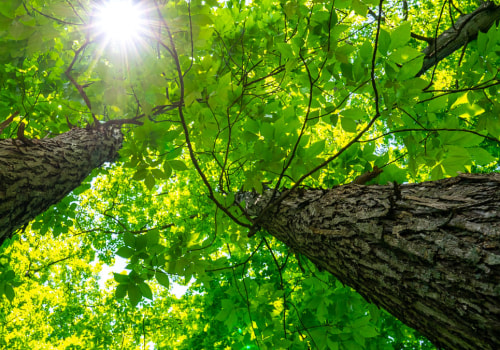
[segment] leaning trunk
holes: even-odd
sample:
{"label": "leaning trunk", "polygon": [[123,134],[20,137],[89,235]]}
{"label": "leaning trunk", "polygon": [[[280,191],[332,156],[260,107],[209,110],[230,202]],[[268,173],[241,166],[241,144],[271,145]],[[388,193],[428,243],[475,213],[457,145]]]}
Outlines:
{"label": "leaning trunk", "polygon": [[[371,186],[349,185],[327,190],[302,190],[291,193],[281,204],[264,214],[260,225],[295,251],[305,255],[319,267],[329,271],[341,281],[355,289],[368,300],[384,308],[399,319],[427,336],[436,346],[448,349],[500,349],[500,174],[484,175],[464,175],[439,181],[397,186]],[[266,201],[264,197],[254,196],[253,200],[246,199],[248,215],[257,215]]]}
{"label": "leaning trunk", "polygon": [[0,245],[13,232],[59,201],[71,191],[80,185],[85,178],[92,170],[105,162],[114,160],[121,146],[123,137],[119,129],[111,127],[99,127],[87,129],[76,128],[50,139],[30,140],[5,139],[0,141]]}

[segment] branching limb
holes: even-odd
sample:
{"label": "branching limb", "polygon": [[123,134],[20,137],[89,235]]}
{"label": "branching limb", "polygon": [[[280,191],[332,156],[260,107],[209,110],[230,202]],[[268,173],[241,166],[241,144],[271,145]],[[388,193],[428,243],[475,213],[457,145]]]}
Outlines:
{"label": "branching limb", "polygon": [[24,122],[20,122],[17,132],[17,139],[21,141],[26,146],[33,146],[34,144],[34,142],[26,137],[24,134],[25,126],[26,125]]}
{"label": "branching limb", "polygon": [[16,112],[12,114],[9,118],[0,124],[0,133],[2,133],[5,128],[10,124],[19,113],[17,110]]}
{"label": "branching limb", "polygon": [[91,111],[92,111],[91,103],[85,91],[84,90],[84,86],[78,83],[75,79],[71,74],[74,65],[80,54],[90,43],[89,41],[86,41],[79,49],[75,51],[75,54],[72,61],[68,67],[65,72],[65,74],[78,91],[81,96],[85,102],[90,112]]}
{"label": "branching limb", "polygon": [[436,31],[436,38],[435,42],[430,42],[428,47],[423,52],[425,55],[423,66],[416,76],[419,77],[436,64],[469,42],[476,39],[479,31],[487,32],[496,21],[500,20],[500,6],[491,1],[485,1],[476,10],[471,13],[460,16],[452,27],[443,32],[441,35],[437,36],[437,28]]}
{"label": "branching limb", "polygon": [[[381,17],[383,0],[380,0],[379,7],[379,16],[373,52],[373,56],[371,66],[371,73],[372,85],[375,97],[375,114],[364,128],[352,139],[336,153],[314,168],[300,177],[290,189],[282,192],[280,196],[265,207],[254,221],[254,227],[258,227],[262,220],[271,209],[275,208],[295,190],[298,188],[303,181],[317,171],[323,168],[341,155],[362,137],[367,131],[371,129],[375,122],[380,117],[379,102],[379,97],[375,79],[375,60],[378,47],[379,37],[381,22]],[[255,230],[251,230],[249,236],[255,234]]]}
{"label": "branching limb", "polygon": [[205,186],[209,192],[208,196],[215,204],[221,210],[236,223],[241,226],[249,228],[252,226],[241,221],[216,199],[214,191],[206,176],[202,170],[194,151],[184,113],[184,99],[185,95],[184,76],[172,33],[168,24],[162,15],[157,1],[155,1],[155,5],[158,16],[162,24],[166,28],[170,46],[166,45],[159,37],[157,42],[169,52],[175,63],[179,85],[179,102],[178,111],[180,122],[182,126],[189,154],[191,161]]}
{"label": "branching limb", "polygon": [[371,142],[384,137],[398,133],[419,131],[434,132],[444,131],[455,132],[459,132],[470,133],[484,138],[496,143],[500,144],[500,140],[495,138],[488,135],[484,135],[476,131],[472,130],[463,129],[447,128],[408,128],[406,129],[392,130],[376,137],[369,139],[365,140],[361,140],[358,142]]}
{"label": "branching limb", "polygon": [[415,38],[415,39],[427,42],[430,45],[434,43],[435,42],[435,38],[427,37],[411,32],[411,37]]}
{"label": "branching limb", "polygon": [[384,171],[375,165],[372,171],[369,171],[364,173],[356,178],[352,183],[355,184],[363,185],[375,178],[381,173]]}

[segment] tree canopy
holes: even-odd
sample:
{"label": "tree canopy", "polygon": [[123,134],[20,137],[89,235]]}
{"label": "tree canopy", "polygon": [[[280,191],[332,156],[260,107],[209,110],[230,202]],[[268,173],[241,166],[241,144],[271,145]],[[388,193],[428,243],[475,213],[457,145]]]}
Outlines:
{"label": "tree canopy", "polygon": [[117,160],[94,169],[79,187],[3,242],[0,252],[0,344],[12,348],[105,349],[433,349],[429,341],[278,240],[259,230],[254,217],[245,214],[237,200],[240,193],[272,189],[276,195],[286,189],[331,188],[349,183],[362,174],[375,170],[378,176],[368,179],[370,184],[413,183],[452,177],[460,173],[487,173],[499,171],[500,147],[500,62],[499,5],[493,2],[440,0],[404,1],[375,0],[291,1],[148,0],[131,2],[140,17],[137,32],[130,32],[132,18],[116,31],[104,25],[112,20],[100,15],[107,1],[67,0],[12,0],[0,2],[0,97],[0,138],[24,140],[51,138],[78,128],[96,128],[99,124],[121,127],[124,141]]}

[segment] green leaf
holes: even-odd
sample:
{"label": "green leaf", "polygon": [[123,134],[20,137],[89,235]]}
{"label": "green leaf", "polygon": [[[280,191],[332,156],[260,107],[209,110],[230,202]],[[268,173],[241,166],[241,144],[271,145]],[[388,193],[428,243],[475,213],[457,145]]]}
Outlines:
{"label": "green leaf", "polygon": [[141,293],[144,297],[149,299],[152,300],[153,298],[152,292],[148,284],[141,282],[142,283],[138,283],[138,286],[141,292]]}
{"label": "green leaf", "polygon": [[391,43],[389,49],[390,50],[397,49],[405,45],[410,41],[411,35],[411,22],[409,21],[405,21],[407,22],[404,22],[391,33]]}
{"label": "green leaf", "polygon": [[147,241],[147,246],[150,247],[156,246],[158,244],[160,236],[159,230],[158,229],[154,229],[152,230],[151,230],[146,233]]}
{"label": "green leaf", "polygon": [[126,259],[132,256],[135,252],[135,250],[129,247],[122,247],[118,249],[116,253],[117,255]]}
{"label": "green leaf", "polygon": [[448,95],[444,95],[434,99],[429,102],[427,106],[427,112],[435,112],[447,108],[448,102]]}
{"label": "green leaf", "polygon": [[363,109],[359,108],[350,108],[341,112],[341,115],[344,117],[355,120],[361,120],[365,118],[366,114],[366,113]]}
{"label": "green leaf", "polygon": [[168,153],[165,157],[166,160],[172,160],[177,158],[182,155],[183,151],[180,147]]}
{"label": "green leaf", "polygon": [[360,49],[360,56],[364,62],[371,62],[373,54],[373,47],[370,41],[366,39]]}
{"label": "green leaf", "polygon": [[283,59],[289,59],[294,57],[294,54],[291,45],[286,43],[278,43],[277,46],[277,48]]}
{"label": "green leaf", "polygon": [[0,276],[3,281],[10,281],[14,279],[15,277],[15,272],[12,270],[8,270]]}
{"label": "green leaf", "polygon": [[158,271],[156,271],[155,276],[156,279],[159,284],[167,288],[169,288],[170,281],[169,280],[168,275],[162,272]]}
{"label": "green leaf", "polygon": [[155,184],[155,178],[152,173],[148,173],[145,178],[145,184],[147,188],[147,189],[151,191],[154,188]]}
{"label": "green leaf", "polygon": [[147,246],[148,240],[148,236],[144,234],[143,234],[136,237],[136,251],[138,251],[142,250]]}
{"label": "green leaf", "polygon": [[122,299],[126,296],[128,288],[128,285],[126,284],[120,284],[116,287],[115,294],[115,298],[118,299]]}
{"label": "green leaf", "polygon": [[332,114],[330,117],[330,122],[332,126],[336,126],[338,122],[339,116],[338,114]]}
{"label": "green leaf", "polygon": [[470,155],[472,160],[474,160],[477,164],[481,165],[485,165],[499,161],[498,160],[498,159],[490,154],[489,152],[482,148],[476,147],[472,148],[468,148],[467,151],[468,151]]}
{"label": "green leaf", "polygon": [[275,133],[275,129],[273,125],[269,123],[262,123],[260,132],[264,137],[264,139],[270,140],[274,138]]}
{"label": "green leaf", "polygon": [[423,56],[423,54],[419,51],[415,49],[408,46],[403,46],[405,47],[400,47],[393,52],[390,56],[391,61],[392,61],[399,64],[403,64],[410,61],[419,56]]}
{"label": "green leaf", "polygon": [[384,184],[391,183],[395,181],[400,184],[407,182],[407,178],[408,174],[406,169],[403,169],[394,164],[389,164],[383,168],[383,172],[374,180],[380,184]]}
{"label": "green leaf", "polygon": [[341,117],[341,123],[342,129],[346,131],[347,132],[352,133],[356,132],[357,128],[357,123],[352,119],[343,117],[342,119]]}
{"label": "green leaf", "polygon": [[314,143],[308,148],[307,149],[307,153],[306,153],[309,158],[313,158],[322,153],[325,148],[325,140],[321,140]]}
{"label": "green leaf", "polygon": [[126,284],[130,282],[130,277],[127,275],[123,274],[113,273],[114,279],[114,280],[120,284]]}
{"label": "green leaf", "polygon": [[190,16],[193,23],[199,26],[206,26],[214,23],[211,16],[207,14],[198,14]]}
{"label": "green leaf", "polygon": [[441,133],[442,137],[442,143],[450,145],[459,145],[463,147],[467,147],[476,146],[480,144],[485,138],[476,134],[458,131],[443,131],[439,133]]}
{"label": "green leaf", "polygon": [[168,161],[166,161],[163,163],[163,167],[164,177],[165,179],[169,179],[171,177],[172,173],[172,168]]}
{"label": "green leaf", "polygon": [[385,30],[381,28],[379,36],[378,46],[378,50],[382,56],[385,56],[387,53],[391,44],[391,35]]}
{"label": "green leaf", "polygon": [[146,175],[149,173],[147,169],[146,168],[142,168],[138,170],[137,170],[133,176],[132,178],[137,181],[141,181],[141,180],[145,179]]}
{"label": "green leaf", "polygon": [[442,166],[445,173],[452,176],[456,176],[458,172],[463,172],[465,169],[465,165],[469,165],[471,162],[470,156],[468,152],[464,147],[460,146],[452,145],[448,145],[446,148],[446,157],[441,163]]}
{"label": "green leaf", "polygon": [[159,179],[168,180],[168,178],[170,177],[170,173],[167,177],[164,172],[165,171],[163,171],[159,169],[151,169],[151,173],[154,177],[155,179]]}
{"label": "green leaf", "polygon": [[378,336],[379,334],[377,331],[376,327],[373,325],[364,325],[358,328],[357,327],[357,332],[365,338],[370,338]]}
{"label": "green leaf", "polygon": [[422,54],[421,56],[413,59],[403,64],[398,75],[398,80],[402,81],[407,79],[414,78],[415,76],[420,70],[422,68],[424,57]]}
{"label": "green leaf", "polygon": [[5,284],[4,289],[4,293],[7,299],[11,302],[13,301],[15,297],[15,293],[14,289],[11,284]]}
{"label": "green leaf", "polygon": [[347,9],[351,7],[351,4],[352,0],[337,0],[335,4],[336,8],[341,9]]}
{"label": "green leaf", "polygon": [[368,7],[359,0],[352,0],[352,8],[356,14],[357,14],[361,16],[366,17],[368,9]]}
{"label": "green leaf", "polygon": [[135,248],[136,243],[136,239],[135,235],[127,231],[128,232],[123,233],[122,237],[124,242],[128,247]]}
{"label": "green leaf", "polygon": [[128,285],[128,294],[130,301],[133,306],[136,306],[142,298],[142,293],[139,287],[135,284],[132,283]]}
{"label": "green leaf", "polygon": [[35,28],[33,26],[29,26],[24,24],[17,20],[14,20],[11,24],[9,32],[10,36],[15,40],[23,40],[28,38],[35,32]]}
{"label": "green leaf", "polygon": [[169,163],[171,167],[175,170],[180,171],[188,170],[188,169],[184,162],[183,162],[179,160],[170,160]]}
{"label": "green leaf", "polygon": [[352,45],[346,44],[339,47],[335,50],[335,55],[338,61],[339,61],[346,64],[349,63],[349,57],[350,55],[355,49]]}

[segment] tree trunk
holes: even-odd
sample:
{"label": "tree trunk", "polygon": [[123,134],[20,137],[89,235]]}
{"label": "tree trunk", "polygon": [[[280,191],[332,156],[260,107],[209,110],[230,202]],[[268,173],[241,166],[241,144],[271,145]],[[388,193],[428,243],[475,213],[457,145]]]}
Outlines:
{"label": "tree trunk", "polygon": [[[271,234],[295,251],[305,255],[319,267],[329,271],[341,281],[355,289],[368,300],[384,308],[399,319],[427,336],[436,346],[451,349],[500,349],[500,174],[478,175],[463,174],[455,178],[417,184],[375,186],[348,185],[326,190],[299,190],[292,193],[278,206],[264,214],[259,224]],[[265,195],[245,198],[248,215],[256,216],[267,201]]]}
{"label": "tree trunk", "polygon": [[67,132],[49,139],[31,140],[5,139],[0,141],[0,244],[17,229],[27,224],[39,214],[58,202],[71,191],[80,185],[93,169],[107,162],[115,160],[122,143],[123,137],[119,129],[114,127],[99,127],[87,129],[75,128]]}

